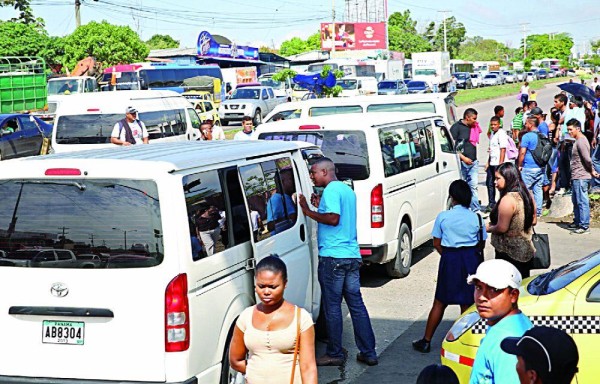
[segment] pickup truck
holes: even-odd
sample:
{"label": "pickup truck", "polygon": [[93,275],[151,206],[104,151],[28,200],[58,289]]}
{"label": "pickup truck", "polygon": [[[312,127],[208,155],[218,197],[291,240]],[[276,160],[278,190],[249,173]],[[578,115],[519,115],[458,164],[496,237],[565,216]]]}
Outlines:
{"label": "pickup truck", "polygon": [[272,87],[258,86],[246,86],[235,90],[228,99],[221,103],[219,110],[219,116],[223,126],[227,126],[230,121],[241,121],[245,115],[253,118],[253,124],[256,126],[260,124],[265,116],[271,112],[277,105],[284,103],[287,99],[276,97]]}

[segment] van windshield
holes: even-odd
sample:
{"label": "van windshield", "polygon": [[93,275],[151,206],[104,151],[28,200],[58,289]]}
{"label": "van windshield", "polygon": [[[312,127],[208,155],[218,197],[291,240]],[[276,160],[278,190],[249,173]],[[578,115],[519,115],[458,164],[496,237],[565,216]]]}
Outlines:
{"label": "van windshield", "polygon": [[398,82],[394,81],[384,81],[378,83],[378,89],[398,89]]}
{"label": "van windshield", "polygon": [[152,181],[115,179],[42,179],[3,180],[0,184],[0,252],[0,267],[73,268],[138,268],[159,265],[163,259],[163,245],[160,209],[156,184]]}
{"label": "van windshield", "polygon": [[357,81],[355,80],[338,80],[337,85],[338,85],[344,90],[352,90],[357,89]]}
{"label": "van windshield", "polygon": [[364,133],[359,131],[350,131],[337,130],[333,131],[303,132],[277,132],[261,133],[258,139],[269,140],[292,141],[300,141],[310,143],[319,147],[325,156],[330,158],[336,165],[336,174],[339,180],[349,179],[356,180],[365,180],[369,178],[370,172],[366,137]]}

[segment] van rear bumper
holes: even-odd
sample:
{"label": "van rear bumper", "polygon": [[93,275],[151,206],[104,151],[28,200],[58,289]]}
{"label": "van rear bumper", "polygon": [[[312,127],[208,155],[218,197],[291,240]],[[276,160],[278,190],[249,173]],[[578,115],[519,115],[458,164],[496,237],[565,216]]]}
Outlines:
{"label": "van rear bumper", "polygon": [[0,383],[31,384],[198,384],[198,381],[196,377],[190,378],[181,382],[152,382],[130,381],[117,381],[97,380],[75,379],[40,378],[28,377],[0,376]]}
{"label": "van rear bumper", "polygon": [[360,253],[363,261],[365,262],[378,263],[382,263],[386,260],[387,256],[387,244],[379,246],[360,246]]}

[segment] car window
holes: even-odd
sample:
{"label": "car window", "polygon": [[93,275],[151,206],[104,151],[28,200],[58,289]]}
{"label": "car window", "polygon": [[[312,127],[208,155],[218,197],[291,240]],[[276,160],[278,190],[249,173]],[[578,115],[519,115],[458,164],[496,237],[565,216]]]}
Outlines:
{"label": "car window", "polygon": [[6,120],[2,123],[2,127],[0,127],[3,133],[4,134],[8,134],[19,131],[20,127],[16,117],[15,118],[11,118]]}
{"label": "car window", "polygon": [[600,264],[600,252],[599,252],[581,259],[576,260],[554,270],[538,276],[531,281],[527,287],[528,292],[534,295],[544,295],[552,293],[563,288],[593,268]]}
{"label": "car window", "polygon": [[269,87],[268,92],[270,98],[274,98],[275,96],[273,91],[274,90],[270,88]]}
{"label": "car window", "polygon": [[206,112],[212,111],[214,108],[212,103],[208,101],[203,101],[204,109]]}
{"label": "car window", "polygon": [[377,104],[372,104],[367,107],[367,112],[429,112],[434,113],[436,112],[434,103],[428,102],[412,102],[410,103],[399,103]]}
{"label": "car window", "polygon": [[244,188],[244,193],[248,202],[253,235],[256,242],[264,240],[293,227],[296,221],[298,213],[295,177],[291,158],[287,157],[277,159],[240,167],[240,173]]}
{"label": "car window", "polygon": [[24,117],[26,118],[20,118],[20,124],[22,129],[27,131],[31,130],[32,131],[38,131],[38,129],[35,123],[30,120],[29,117]]}
{"label": "car window", "polygon": [[589,302],[600,302],[600,281],[598,281],[594,286],[588,293],[586,300]]}
{"label": "car window", "polygon": [[57,259],[60,260],[72,260],[73,258],[70,251],[56,250]]}
{"label": "car window", "polygon": [[188,107],[187,111],[190,118],[191,124],[193,129],[199,129],[201,124],[201,122],[197,114],[193,109],[189,108]]}
{"label": "car window", "polygon": [[440,143],[441,148],[442,152],[449,153],[456,153],[451,136],[447,128],[442,120],[436,120],[434,124],[438,127],[437,134],[437,138]]}
{"label": "car window", "polygon": [[[284,110],[277,112],[283,116],[285,121],[286,120],[297,119],[301,117],[301,114],[302,110],[300,109],[294,109],[290,110]],[[273,117],[271,117],[265,122],[269,122],[273,121]],[[274,113],[273,116],[275,115]]]}
{"label": "car window", "polygon": [[262,99],[267,99],[268,97],[267,91],[268,90],[264,89],[262,91]]}
{"label": "car window", "polygon": [[391,176],[432,163],[434,159],[435,153],[433,138],[433,129],[429,120],[425,121],[403,124],[396,127],[381,129],[379,132],[379,137],[385,176]]}
{"label": "car window", "polygon": [[[32,260],[35,251],[28,251],[21,248],[50,248],[58,250],[78,249],[76,252],[106,254],[106,261],[96,268],[127,268],[150,267],[160,264],[163,259],[162,224],[157,186],[153,181],[120,179],[62,179],[58,177],[50,181],[46,179],[11,179],[0,182],[0,222],[8,223],[6,230],[0,232],[0,249],[7,253],[7,260],[11,260],[16,266],[64,268],[61,263],[49,265],[23,265],[23,260]],[[84,268],[77,263],[69,268]]]}
{"label": "car window", "polygon": [[339,114],[357,113],[361,113],[364,111],[360,105],[354,105],[352,106],[340,106],[318,107],[313,107],[309,109],[309,116],[315,117],[316,116],[334,115]]}

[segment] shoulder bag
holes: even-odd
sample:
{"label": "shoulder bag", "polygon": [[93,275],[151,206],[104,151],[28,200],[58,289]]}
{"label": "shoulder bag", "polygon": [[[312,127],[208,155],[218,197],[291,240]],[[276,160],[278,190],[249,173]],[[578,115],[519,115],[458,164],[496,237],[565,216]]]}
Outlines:
{"label": "shoulder bag", "polygon": [[300,307],[296,306],[297,329],[296,336],[296,340],[294,352],[292,370],[291,375],[290,384],[294,384],[295,373],[296,365],[298,358],[298,356],[300,341],[301,332],[300,325],[301,310]]}
{"label": "shoulder bag", "polygon": [[532,237],[532,241],[535,248],[535,252],[533,258],[531,262],[531,269],[546,269],[550,267],[551,261],[550,249],[549,242],[549,238],[548,234],[540,234],[536,233],[534,227],[532,227],[533,231]]}

